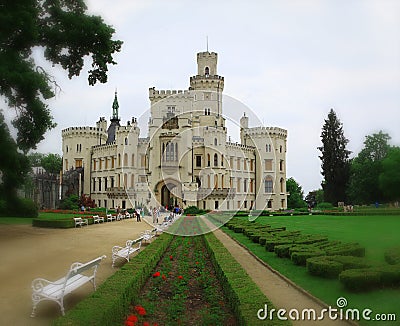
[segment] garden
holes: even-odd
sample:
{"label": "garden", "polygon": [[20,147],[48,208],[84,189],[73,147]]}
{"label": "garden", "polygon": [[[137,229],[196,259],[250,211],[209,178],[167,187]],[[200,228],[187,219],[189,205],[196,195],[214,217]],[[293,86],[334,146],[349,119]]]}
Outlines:
{"label": "garden", "polygon": [[[400,295],[400,239],[397,234],[400,227],[400,219],[398,215],[352,216],[354,215],[338,216],[305,215],[307,216],[262,216],[252,223],[245,217],[236,218],[227,223],[223,230],[276,270],[318,298],[330,305],[335,306],[338,297],[345,297],[351,308],[363,309],[368,308],[377,313],[396,313],[398,317],[400,313],[398,302]],[[361,321],[361,324],[374,324],[372,322]]]}

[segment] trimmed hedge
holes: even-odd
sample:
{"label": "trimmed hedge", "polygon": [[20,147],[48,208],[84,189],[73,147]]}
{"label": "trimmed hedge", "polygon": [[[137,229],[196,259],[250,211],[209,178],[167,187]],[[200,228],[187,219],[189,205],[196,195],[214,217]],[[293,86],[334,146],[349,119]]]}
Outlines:
{"label": "trimmed hedge", "polygon": [[363,258],[351,256],[323,256],[325,257],[311,258],[307,259],[306,266],[307,270],[310,274],[327,278],[333,278],[337,277],[344,270],[353,269],[368,268],[373,266]]}
{"label": "trimmed hedge", "polygon": [[389,249],[385,251],[384,256],[386,262],[391,265],[399,264],[400,262],[400,246],[398,247],[394,247]]}
{"label": "trimmed hedge", "polygon": [[[211,256],[211,259],[222,286],[238,321],[239,325],[266,325],[266,321],[257,319],[257,313],[259,309],[264,307],[266,303],[271,310],[275,307],[261,291],[258,287],[243,269],[239,263],[233,258],[229,252],[212,233],[208,233],[205,237],[206,246]],[[290,321],[274,320],[268,320],[268,325],[290,325]]]}
{"label": "trimmed hedge", "polygon": [[[32,226],[36,227],[53,228],[74,228],[75,226],[75,222],[73,218],[55,219],[50,219],[38,218],[32,220]],[[94,223],[93,218],[86,216],[76,216],[88,219],[88,224],[91,225]]]}
{"label": "trimmed hedge", "polygon": [[119,270],[105,281],[93,294],[77,304],[75,308],[67,312],[65,316],[59,318],[54,321],[53,325],[57,326],[72,325],[103,325],[108,326],[122,324],[127,311],[133,297],[139,295],[141,289],[169,245],[173,239],[172,235],[164,233],[156,240],[149,244],[146,249],[134,257]]}
{"label": "trimmed hedge", "polygon": [[400,285],[400,264],[395,265],[384,265],[375,267],[358,269],[352,269],[346,270],[339,274],[339,279],[344,285],[348,289],[352,291],[363,291],[381,287],[386,286],[395,286],[395,287]]}
{"label": "trimmed hedge", "polygon": [[381,273],[378,271],[370,269],[351,269],[343,271],[339,275],[339,279],[349,291],[365,291],[379,286],[381,282]]}

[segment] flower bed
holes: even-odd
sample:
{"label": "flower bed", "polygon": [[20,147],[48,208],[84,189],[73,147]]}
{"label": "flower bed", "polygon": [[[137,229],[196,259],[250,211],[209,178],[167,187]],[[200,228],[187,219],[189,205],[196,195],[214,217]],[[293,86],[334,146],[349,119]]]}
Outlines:
{"label": "flower bed", "polygon": [[171,244],[158,264],[146,283],[140,296],[133,300],[130,311],[124,322],[126,326],[140,325],[238,325],[225,297],[213,266],[209,264],[210,258],[205,246],[203,237],[175,237]]}

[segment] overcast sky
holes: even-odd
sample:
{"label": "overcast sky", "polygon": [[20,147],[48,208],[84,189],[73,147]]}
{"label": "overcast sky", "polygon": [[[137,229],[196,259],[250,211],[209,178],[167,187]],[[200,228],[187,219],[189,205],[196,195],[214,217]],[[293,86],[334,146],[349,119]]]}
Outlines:
{"label": "overcast sky", "polygon": [[[209,1],[89,0],[87,4],[91,13],[100,15],[117,30],[115,37],[124,41],[122,51],[115,58],[119,64],[110,68],[108,84],[88,87],[86,70],[80,77],[68,80],[64,71],[51,68],[63,91],[49,104],[58,125],[38,147],[39,151],[61,153],[61,129],[73,126],[93,126],[100,116],[111,117],[114,92],[117,87],[122,124],[134,117],[140,117],[149,107],[148,88],[154,86],[158,89],[188,89],[189,77],[196,74],[196,52],[206,51],[206,36],[209,40],[209,50],[218,53],[218,74],[225,77],[225,94],[239,101],[256,115],[265,126],[277,126],[288,130],[287,177],[294,177],[306,192],[319,188],[321,183],[319,152],[321,128],[330,109],[335,110],[344,127],[345,136],[350,140],[348,147],[355,155],[362,149],[365,136],[382,130],[392,137],[391,143],[400,147],[400,2],[386,0],[366,1],[362,0],[302,1]],[[233,139],[237,141],[237,130],[228,130]],[[146,130],[142,130],[142,137],[146,136]]]}

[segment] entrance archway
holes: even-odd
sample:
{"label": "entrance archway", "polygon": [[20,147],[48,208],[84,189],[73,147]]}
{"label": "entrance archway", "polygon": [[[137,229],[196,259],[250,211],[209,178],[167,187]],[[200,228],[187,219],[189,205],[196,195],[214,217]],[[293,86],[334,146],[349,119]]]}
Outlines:
{"label": "entrance archway", "polygon": [[164,184],[161,189],[161,205],[168,208],[176,206],[178,203],[176,196],[172,193],[172,190],[176,187],[174,184],[170,183],[168,184]]}

